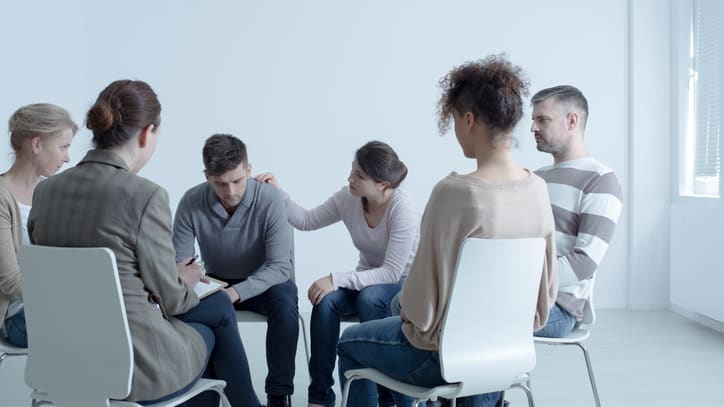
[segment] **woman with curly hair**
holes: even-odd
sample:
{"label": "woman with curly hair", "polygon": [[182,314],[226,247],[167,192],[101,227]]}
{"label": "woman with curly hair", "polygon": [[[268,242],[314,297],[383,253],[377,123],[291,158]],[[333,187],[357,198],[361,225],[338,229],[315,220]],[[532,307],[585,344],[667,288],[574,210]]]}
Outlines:
{"label": "woman with curly hair", "polygon": [[[443,91],[439,106],[439,126],[442,133],[453,123],[456,137],[465,157],[477,160],[477,169],[469,174],[452,173],[440,181],[433,190],[423,215],[418,250],[400,294],[401,316],[363,323],[346,329],[338,343],[340,384],[344,386],[346,370],[362,368],[374,368],[398,380],[412,384],[431,387],[444,384],[439,363],[439,336],[460,246],[466,238],[522,238],[543,237],[546,241],[546,260],[543,267],[534,324],[535,330],[544,325],[557,293],[557,276],[553,265],[555,261],[554,223],[546,185],[541,178],[514,162],[511,151],[513,143],[512,130],[524,114],[522,95],[527,94],[527,83],[519,67],[513,65],[502,56],[492,55],[481,61],[467,63],[454,69],[440,81]],[[366,380],[357,380],[350,387],[349,406],[374,406],[374,384]],[[460,398],[459,406],[494,406],[498,398],[498,393]],[[400,407],[412,404],[409,397],[395,394],[396,405]],[[500,312],[490,309],[479,312]]]}

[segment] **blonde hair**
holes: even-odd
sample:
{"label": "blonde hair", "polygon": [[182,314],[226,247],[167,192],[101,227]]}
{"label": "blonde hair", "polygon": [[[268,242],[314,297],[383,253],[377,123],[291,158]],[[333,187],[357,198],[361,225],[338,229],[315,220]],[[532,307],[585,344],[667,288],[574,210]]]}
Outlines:
{"label": "blonde hair", "polygon": [[38,103],[24,106],[16,110],[10,118],[8,123],[8,127],[10,134],[10,142],[11,146],[16,153],[21,151],[25,142],[33,138],[38,137],[42,139],[56,135],[66,129],[71,129],[73,134],[77,132],[78,128],[77,124],[72,120],[69,113],[61,107],[52,104],[44,103]]}

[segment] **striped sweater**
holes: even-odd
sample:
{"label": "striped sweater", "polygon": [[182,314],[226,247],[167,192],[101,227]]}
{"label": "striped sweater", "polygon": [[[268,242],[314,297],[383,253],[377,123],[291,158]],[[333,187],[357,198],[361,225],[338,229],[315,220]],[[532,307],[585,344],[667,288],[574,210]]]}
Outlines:
{"label": "striped sweater", "polygon": [[592,292],[595,280],[595,273],[605,254],[612,237],[622,209],[622,194],[621,187],[613,171],[592,157],[585,158],[559,163],[539,169],[536,173],[546,181],[555,218],[559,281],[559,291],[556,303],[567,311],[578,320],[582,319],[585,302]]}

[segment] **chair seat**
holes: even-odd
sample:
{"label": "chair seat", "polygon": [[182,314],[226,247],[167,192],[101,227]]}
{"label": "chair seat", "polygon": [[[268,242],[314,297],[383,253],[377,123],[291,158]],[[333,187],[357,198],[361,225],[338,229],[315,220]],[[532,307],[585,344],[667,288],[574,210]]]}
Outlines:
{"label": "chair seat", "polygon": [[[363,369],[355,369],[345,372],[345,377],[349,380],[367,379],[372,381],[392,390],[409,396],[415,399],[424,400],[436,400],[441,397],[449,399],[456,398],[463,388],[463,383],[451,383],[430,388],[418,386],[403,382],[392,378],[373,368],[365,368]],[[525,385],[529,379],[529,374],[521,374],[508,386]]]}
{"label": "chair seat", "polygon": [[[145,405],[147,407],[167,407],[178,406],[199,394],[205,391],[215,391],[220,394],[223,394],[223,390],[226,385],[224,381],[220,380],[204,379],[199,379],[193,387],[183,394],[163,402]],[[48,405],[53,405],[48,399],[48,394],[42,391],[36,390],[32,392],[31,397],[34,401],[33,406]],[[110,400],[110,406],[117,407],[140,407],[141,405],[134,402],[118,400]],[[222,398],[221,405],[228,406],[228,401]]]}
{"label": "chair seat", "polygon": [[570,344],[583,341],[587,339],[590,335],[590,333],[587,329],[581,328],[577,328],[572,331],[569,335],[563,338],[534,337],[534,342],[538,343],[549,344]]}
{"label": "chair seat", "polygon": [[348,380],[363,379],[368,379],[385,387],[400,393],[405,394],[416,399],[425,400],[435,400],[440,397],[449,398],[454,398],[462,389],[461,383],[455,383],[437,386],[432,388],[417,386],[397,380],[385,375],[377,369],[369,368],[355,369],[344,372]]}
{"label": "chair seat", "polygon": [[[264,315],[252,311],[246,310],[236,310],[237,323],[256,322],[267,322],[268,318]],[[307,360],[308,364],[310,360],[310,352],[308,344],[306,325],[305,321],[301,313],[299,313],[299,319],[301,326],[301,330],[302,336],[304,343],[304,348]]]}
{"label": "chair seat", "polygon": [[252,311],[244,310],[236,310],[237,322],[267,322],[268,318],[264,315]]}
{"label": "chair seat", "polygon": [[27,348],[19,347],[12,344],[4,338],[0,338],[0,355],[4,354],[9,356],[26,355],[27,353]]}

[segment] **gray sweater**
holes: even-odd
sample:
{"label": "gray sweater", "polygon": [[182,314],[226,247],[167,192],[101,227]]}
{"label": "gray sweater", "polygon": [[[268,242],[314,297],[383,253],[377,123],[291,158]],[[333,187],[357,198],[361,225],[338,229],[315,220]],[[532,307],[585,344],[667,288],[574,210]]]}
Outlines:
{"label": "gray sweater", "polygon": [[240,302],[256,296],[273,286],[288,281],[291,274],[292,233],[287,221],[285,204],[281,194],[275,188],[250,178],[240,204],[233,214],[229,215],[220,202],[212,188],[205,182],[188,190],[179,203],[174,220],[173,239],[177,262],[194,255],[194,240],[198,241],[202,259],[208,274],[227,280],[242,280],[232,286],[239,292]]}

